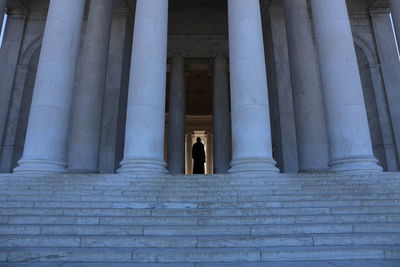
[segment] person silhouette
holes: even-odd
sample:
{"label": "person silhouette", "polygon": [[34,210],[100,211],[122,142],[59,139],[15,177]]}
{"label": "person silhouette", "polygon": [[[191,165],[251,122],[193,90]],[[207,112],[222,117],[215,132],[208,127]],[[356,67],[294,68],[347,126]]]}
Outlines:
{"label": "person silhouette", "polygon": [[205,145],[201,142],[201,138],[199,137],[196,138],[197,142],[193,145],[192,150],[192,157],[194,161],[193,170],[193,174],[205,174],[205,171],[204,164],[206,161],[204,146]]}

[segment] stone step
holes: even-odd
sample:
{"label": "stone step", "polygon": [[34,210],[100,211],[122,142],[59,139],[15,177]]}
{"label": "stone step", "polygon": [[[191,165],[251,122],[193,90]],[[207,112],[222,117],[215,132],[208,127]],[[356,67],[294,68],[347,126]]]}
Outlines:
{"label": "stone step", "polygon": [[[216,210],[206,209],[184,210],[169,210],[147,209],[96,209],[74,208],[70,209],[50,208],[2,208],[0,211],[0,216],[11,216],[15,215],[34,216],[97,216],[101,217],[110,216],[115,217],[138,216],[143,217],[147,216],[162,217],[187,217],[191,216],[198,217],[199,220],[228,220],[237,218],[247,222],[253,218],[258,221],[261,218],[285,218],[289,216],[295,217],[297,222],[304,222],[308,221],[313,222],[322,222],[335,220],[344,221],[360,220],[369,221],[374,220],[385,221],[392,220],[393,222],[399,220],[400,214],[384,214],[380,213],[370,214],[347,214],[331,215],[330,208],[306,208],[300,209],[296,208],[276,209],[243,210],[233,209],[222,209]],[[245,215],[252,215],[247,217],[242,217]],[[235,223],[235,221],[229,221],[229,223]]]}
{"label": "stone step", "polygon": [[48,262],[63,262],[67,261],[74,262],[113,262],[117,263],[124,262],[150,262],[177,263],[192,262],[196,263],[207,262],[250,262],[273,261],[336,260],[386,260],[399,259],[400,250],[400,246],[359,246],[355,247],[349,246],[311,246],[309,247],[271,247],[249,248],[142,248],[120,248],[116,249],[106,248],[26,248],[7,250],[7,248],[0,248],[0,260],[12,262],[19,261],[24,261],[37,262],[41,261]]}
{"label": "stone step", "polygon": [[175,234],[179,236],[190,235],[202,236],[213,235],[271,235],[278,235],[327,234],[327,233],[336,234],[342,233],[349,234],[360,233],[358,234],[373,233],[400,233],[400,227],[399,223],[354,223],[352,224],[321,224],[311,225],[307,224],[289,225],[260,225],[248,226],[244,225],[240,226],[173,226],[149,226],[127,225],[44,225],[0,225],[0,231],[1,235],[15,235],[19,234],[30,235],[37,235],[41,234],[50,235],[101,235],[105,236],[114,235],[137,235],[148,236],[157,235],[172,236]]}
{"label": "stone step", "polygon": [[[396,201],[400,200],[400,194],[378,194],[374,193],[360,194],[304,194],[294,195],[295,194],[286,195],[246,194],[238,194],[234,195],[216,195],[212,194],[194,196],[199,199],[203,201],[212,201],[216,199],[219,201],[235,201],[239,200],[248,201],[271,201],[275,202],[280,201],[303,201],[322,200],[327,201],[334,200],[396,200]],[[137,193],[137,196],[129,196],[130,200],[134,199],[137,201],[143,201],[147,200],[154,201],[160,197],[160,201],[166,198],[163,194],[157,194],[155,192],[153,196],[145,194],[141,195]],[[193,193],[183,196],[179,194],[174,195],[170,196],[167,199],[176,201],[177,199],[190,200],[194,197]],[[6,196],[8,195],[0,195],[0,201],[14,201],[14,195]],[[65,194],[68,196],[66,200],[70,200],[70,194]],[[29,194],[23,196],[38,196]],[[49,195],[45,198],[53,196],[53,195]],[[33,201],[33,197],[28,199]],[[76,196],[75,199],[79,197],[81,196]],[[100,194],[97,191],[96,194]],[[58,193],[54,196],[58,196]]]}
{"label": "stone step", "polygon": [[96,192],[80,194],[79,192],[74,193],[48,192],[45,194],[41,194],[33,192],[25,192],[24,194],[12,193],[0,195],[0,201],[24,201],[28,200],[31,201],[56,200],[60,201],[87,200],[104,200],[119,201],[123,200],[134,201],[152,201],[156,200],[165,201],[231,201],[243,200],[252,201],[301,201],[326,200],[399,200],[400,196],[397,192],[388,192],[387,193],[366,191],[362,190],[361,192],[338,192],[330,191],[329,195],[322,192],[314,195],[310,192],[287,194],[290,192],[284,192],[285,194],[278,192],[268,193],[256,192],[253,194],[237,192],[235,193],[220,193],[216,194],[210,193],[205,194],[199,193],[188,193],[158,192],[153,192],[145,194],[135,193],[134,194],[113,192],[107,192],[103,194],[100,192]]}
{"label": "stone step", "polygon": [[139,215],[129,216],[125,215],[119,216],[94,216],[90,215],[80,216],[56,216],[47,214],[47,215],[17,215],[0,216],[0,221],[10,224],[81,224],[140,225],[244,225],[277,224],[290,224],[299,223],[303,224],[324,223],[371,223],[400,222],[400,214],[393,214],[341,215],[309,215],[263,216],[251,216],[247,217],[239,216],[229,216],[217,217],[203,216],[199,217],[193,216],[174,217],[160,216],[152,216],[148,217]]}
{"label": "stone step", "polygon": [[147,177],[112,175],[53,175],[44,177],[28,176],[0,175],[0,261],[16,262],[21,261],[39,261],[48,262],[50,266],[65,265],[69,263],[125,263],[129,265],[140,262],[149,267],[151,263],[170,263],[174,266],[210,266],[210,261],[218,264],[248,262],[252,264],[279,261],[302,262],[338,260],[375,260],[380,262],[400,259],[400,174],[368,175],[364,176],[323,174],[280,174],[268,176],[235,176],[229,175],[207,176],[171,176]]}
{"label": "stone step", "polygon": [[298,198],[302,196],[308,197],[345,196],[349,196],[366,197],[375,195],[381,198],[386,195],[391,198],[395,197],[400,198],[399,191],[392,188],[386,191],[358,188],[346,189],[336,190],[332,189],[328,192],[324,193],[325,189],[320,192],[316,193],[309,190],[296,190],[292,191],[288,190],[232,190],[228,189],[223,191],[211,191],[213,190],[198,191],[180,190],[182,191],[166,190],[153,191],[139,190],[132,191],[124,190],[111,190],[107,191],[103,190],[54,190],[46,190],[26,189],[14,190],[8,189],[0,190],[0,195],[8,195],[12,196],[19,195],[21,196],[26,195],[30,196],[37,195],[50,196],[54,195],[61,196],[94,196],[98,195],[107,196],[145,197],[162,196],[168,196],[185,197],[196,196],[207,197],[220,196],[229,197],[236,196],[281,197],[294,197]]}
{"label": "stone step", "polygon": [[98,196],[83,196],[79,197],[73,196],[30,196],[24,195],[20,196],[9,196],[7,201],[3,200],[0,200],[0,207],[7,207],[7,202],[11,203],[18,202],[35,202],[35,204],[41,202],[54,202],[55,205],[59,204],[67,207],[68,204],[75,205],[74,203],[78,200],[85,202],[102,203],[106,202],[121,203],[129,203],[145,207],[147,206],[151,208],[157,203],[160,207],[165,203],[166,205],[170,205],[174,203],[191,207],[202,208],[228,208],[230,207],[243,208],[290,207],[326,207],[349,206],[398,206],[400,202],[400,199],[370,199],[328,200],[306,200],[300,201],[296,200],[282,201],[260,201],[256,198],[254,201],[240,198],[240,196],[226,199],[217,197],[209,198],[211,199],[195,196],[186,198],[184,197],[165,197],[161,196],[157,198],[153,197],[144,197],[145,201],[141,198],[130,197]]}
{"label": "stone step", "polygon": [[0,178],[0,184],[14,186],[64,186],[68,185],[85,186],[119,186],[124,185],[133,186],[137,185],[140,186],[145,185],[149,186],[153,185],[158,186],[163,185],[167,187],[177,187],[183,185],[192,186],[205,186],[210,185],[231,186],[244,185],[251,186],[263,184],[267,186],[282,185],[302,185],[306,186],[321,185],[344,185],[349,184],[351,185],[376,184],[380,183],[384,185],[394,184],[398,186],[400,174],[398,177],[391,179],[373,179],[369,178],[353,179],[332,179],[328,178],[320,179],[259,179],[234,180],[217,178],[212,180],[173,180],[169,179],[163,180],[156,179],[140,180],[128,180],[122,181],[117,179],[103,180],[99,179],[87,180],[83,179],[79,180],[74,180],[69,178],[61,179],[41,179],[37,180],[29,179],[15,179],[5,180]]}
{"label": "stone step", "polygon": [[46,189],[46,187],[53,186],[57,188],[74,187],[82,187],[97,186],[97,188],[106,187],[118,187],[126,186],[130,188],[144,187],[155,188],[160,188],[161,186],[164,188],[188,188],[186,189],[202,188],[206,189],[208,187],[212,190],[217,189],[241,187],[255,188],[261,186],[268,188],[280,187],[283,188],[289,186],[295,187],[300,185],[311,188],[321,186],[370,186],[391,186],[399,187],[400,183],[398,180],[388,181],[375,180],[353,181],[349,182],[341,181],[334,182],[302,181],[261,181],[231,182],[225,181],[203,182],[177,182],[171,181],[163,182],[165,181],[143,182],[125,182],[111,181],[107,182],[95,181],[82,182],[60,181],[59,182],[53,181],[50,182],[46,181],[22,181],[18,180],[14,181],[0,181],[0,185],[4,186],[19,187],[42,187]]}
{"label": "stone step", "polygon": [[0,236],[0,244],[4,247],[72,247],[91,248],[95,247],[104,248],[129,248],[133,247],[138,248],[227,248],[256,247],[313,246],[324,246],[377,245],[400,245],[400,234],[376,233],[363,235],[357,234],[336,234],[310,235],[304,236],[300,235],[266,236],[261,235],[255,236],[154,236],[88,236],[66,235],[4,235]]}
{"label": "stone step", "polygon": [[387,213],[400,214],[400,206],[354,206],[350,207],[346,206],[339,207],[335,206],[331,207],[248,207],[236,207],[208,208],[198,208],[197,203],[141,203],[119,202],[57,202],[59,201],[41,202],[10,201],[8,202],[0,202],[0,208],[45,208],[72,209],[76,208],[93,209],[121,209],[144,210],[145,214],[161,215],[166,216],[190,216],[193,214],[209,214],[218,215],[241,216],[268,215],[308,214],[366,214],[370,213],[377,214],[383,214]]}
{"label": "stone step", "polygon": [[[13,262],[11,267],[27,267],[25,266],[34,267],[53,267],[57,266],[70,267],[195,267],[200,266],[204,267],[205,265],[200,265],[197,263],[133,263],[121,263],[89,262],[80,263],[74,262]],[[396,265],[388,265],[387,261],[373,261],[377,264],[387,264],[385,265],[381,265],[381,267],[399,267]],[[0,267],[10,267],[10,263],[0,263]],[[363,265],[359,266],[365,267],[365,262],[361,261]],[[243,265],[235,265],[235,263],[229,263],[239,267]],[[252,262],[249,264],[257,264],[259,263]],[[396,260],[392,262],[397,264]],[[312,264],[310,261],[308,264]],[[206,263],[207,267],[209,263]],[[237,264],[242,264],[241,262]]]}
{"label": "stone step", "polygon": [[[396,267],[400,266],[400,260],[331,260],[327,261],[290,261],[268,262],[244,262],[236,263],[232,262],[226,263],[153,263],[134,263],[134,267],[296,267],[300,266],[315,267],[330,267],[334,266],[339,267],[363,267],[368,266],[391,267]],[[63,262],[62,267],[132,267],[132,263],[95,263],[91,262],[79,263]],[[51,267],[58,266],[61,262],[30,262],[26,263],[20,262],[13,262],[12,267]],[[0,267],[9,266],[11,265],[8,263],[0,263]]]}

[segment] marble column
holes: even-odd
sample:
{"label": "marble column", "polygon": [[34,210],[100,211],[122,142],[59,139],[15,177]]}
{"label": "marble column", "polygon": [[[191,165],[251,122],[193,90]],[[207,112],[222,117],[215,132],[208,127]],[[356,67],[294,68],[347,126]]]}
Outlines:
{"label": "marble column", "polygon": [[75,93],[75,97],[73,107],[73,114],[71,128],[69,159],[69,169],[71,172],[92,173],[98,172],[99,147],[100,143],[101,124],[103,97],[106,83],[108,52],[110,38],[112,18],[112,1],[96,0],[91,0],[90,4],[88,22],[82,55],[82,64],[79,81]]}
{"label": "marble column", "polygon": [[213,156],[214,173],[228,173],[230,157],[229,155],[230,151],[230,130],[231,128],[230,124],[229,101],[228,67],[226,55],[219,54],[214,58],[214,78],[213,85],[214,83],[213,102],[213,133],[214,141],[213,150],[214,158]]}
{"label": "marble column", "polygon": [[307,0],[285,0],[284,2],[290,66],[295,114],[296,133],[299,159],[299,170],[303,172],[312,172],[323,171],[328,169],[329,154],[327,133],[323,103],[320,78],[309,16],[307,2]]}
{"label": "marble column", "polygon": [[400,155],[400,104],[399,106],[400,92],[399,88],[400,82],[400,62],[398,56],[398,49],[396,43],[396,39],[393,33],[393,29],[389,11],[388,9],[375,8],[370,10],[371,19],[379,57],[382,76],[383,77],[384,89],[386,94],[385,101],[388,105],[392,129],[391,131],[393,134],[396,146],[397,154]]}
{"label": "marble column", "polygon": [[52,173],[61,173],[66,172],[66,149],[71,108],[71,104],[78,56],[85,1],[79,0],[51,0],[45,29],[34,90],[23,156],[14,172],[21,173],[35,173],[39,174]]}
{"label": "marble column", "polygon": [[7,0],[0,0],[0,30],[1,32],[1,27],[3,24],[5,14],[7,6]]}
{"label": "marble column", "polygon": [[211,132],[207,132],[207,137],[206,135],[207,140],[206,147],[206,173],[208,174],[212,174],[213,172],[213,135]]}
{"label": "marble column", "polygon": [[231,173],[273,173],[278,172],[272,154],[271,134],[270,123],[268,93],[262,29],[261,22],[260,5],[259,0],[228,0],[230,65],[231,91],[232,125],[233,157],[229,171]]}
{"label": "marble column", "polygon": [[397,42],[400,50],[400,1],[398,0],[390,0],[390,6],[392,17],[393,22],[397,39]]}
{"label": "marble column", "polygon": [[178,54],[175,54],[172,58],[170,66],[171,68],[170,87],[169,100],[168,127],[168,169],[171,174],[183,174],[185,171],[185,81],[184,58]]}
{"label": "marble column", "polygon": [[117,171],[120,173],[127,173],[146,174],[151,175],[168,173],[163,157],[165,122],[165,94],[167,55],[168,4],[168,0],[137,0],[132,54],[131,69],[128,98],[127,117],[126,125],[124,158],[121,163],[121,168]]}
{"label": "marble column", "polygon": [[192,132],[188,132],[186,135],[186,174],[192,174],[193,168],[192,152],[193,140],[193,134]]}
{"label": "marble column", "polygon": [[362,88],[352,33],[345,0],[329,1],[311,0],[312,5],[317,44],[323,88],[323,94],[326,110],[327,123],[330,151],[330,170],[334,172],[370,172],[381,171],[382,168],[378,165],[373,153]]}

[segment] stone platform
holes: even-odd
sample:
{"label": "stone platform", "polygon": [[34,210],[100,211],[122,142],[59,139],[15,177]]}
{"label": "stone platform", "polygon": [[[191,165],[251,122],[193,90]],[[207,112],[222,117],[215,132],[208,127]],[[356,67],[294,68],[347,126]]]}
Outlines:
{"label": "stone platform", "polygon": [[42,177],[13,175],[0,175],[0,266],[180,266],[184,267],[225,266],[400,266],[400,173],[383,173],[385,174],[356,176],[325,174],[282,174],[270,176],[237,176],[231,175],[142,177],[115,175],[63,175]]}

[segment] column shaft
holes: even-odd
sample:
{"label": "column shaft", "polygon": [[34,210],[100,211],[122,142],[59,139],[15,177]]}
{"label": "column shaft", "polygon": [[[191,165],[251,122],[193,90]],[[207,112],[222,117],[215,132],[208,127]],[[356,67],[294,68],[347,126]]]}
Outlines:
{"label": "column shaft", "polygon": [[323,88],[323,96],[325,101],[328,133],[330,148],[330,170],[339,172],[348,171],[380,171],[381,167],[377,165],[377,160],[374,158],[362,89],[361,81],[356,57],[353,38],[345,0],[329,1],[312,0],[315,27]]}
{"label": "column shaft", "polygon": [[124,158],[121,164],[120,173],[157,174],[167,173],[166,164],[163,158],[165,122],[165,94],[166,72],[168,15],[168,0],[137,0],[132,55],[130,82],[129,87],[125,142]]}
{"label": "column shaft", "polygon": [[75,93],[71,131],[69,158],[69,170],[75,172],[98,172],[99,149],[101,129],[101,121],[103,98],[106,83],[108,52],[110,38],[112,18],[112,1],[96,0],[91,0],[90,5],[87,30],[82,55],[82,66],[80,74],[80,78]]}
{"label": "column shaft", "polygon": [[206,151],[206,167],[207,165],[206,173],[208,174],[212,174],[213,172],[213,135],[211,132],[207,132],[207,136]]}
{"label": "column shaft", "polygon": [[5,14],[7,6],[7,0],[0,0],[0,30],[1,32],[1,28],[3,24]]}
{"label": "column shaft", "polygon": [[328,141],[323,104],[319,71],[314,46],[307,4],[307,0],[284,0],[285,9],[286,25],[287,32],[290,67],[292,79],[293,99],[295,111],[296,132],[299,160],[299,170],[305,172],[321,171],[328,169],[329,154],[328,149]]}
{"label": "column shaft", "polygon": [[193,136],[192,132],[188,132],[186,136],[186,174],[192,174],[193,168],[192,152],[193,140]]}
{"label": "column shaft", "polygon": [[[393,33],[393,29],[390,17],[389,10],[385,9],[370,9],[370,13],[380,62],[380,72],[382,73],[384,88],[386,94],[384,102],[387,102],[390,114],[390,122],[392,129],[391,131],[394,137],[397,153],[400,156],[400,107],[398,99],[400,99],[400,92],[399,88],[400,82],[400,62],[398,56],[398,51],[396,43],[396,39]],[[375,94],[376,90],[374,90]]]}
{"label": "column shaft", "polygon": [[213,146],[214,154],[213,160],[214,166],[214,173],[228,173],[230,157],[230,131],[231,127],[229,109],[229,100],[228,69],[227,60],[224,55],[217,55],[214,60],[214,78],[213,111],[213,132],[215,141]]}
{"label": "column shaft", "polygon": [[171,70],[169,103],[168,126],[168,168],[171,174],[183,174],[185,171],[185,82],[184,59],[176,53],[171,60]]}
{"label": "column shaft", "polygon": [[399,46],[399,50],[400,48],[400,1],[398,0],[390,0],[390,6],[392,17],[393,22],[397,39],[397,42]]}
{"label": "column shaft", "polygon": [[278,171],[272,156],[271,131],[270,126],[269,107],[263,39],[261,23],[260,5],[258,0],[228,0],[229,32],[230,65],[231,83],[232,128],[233,148],[233,158],[229,172],[234,173],[270,173]]}
{"label": "column shaft", "polygon": [[43,40],[31,107],[23,156],[14,172],[33,173],[57,173],[66,171],[66,148],[73,90],[74,85],[76,68],[79,51],[80,37],[85,1],[79,0],[51,0]]}

